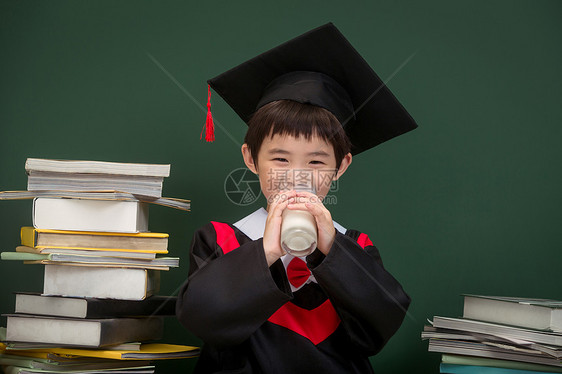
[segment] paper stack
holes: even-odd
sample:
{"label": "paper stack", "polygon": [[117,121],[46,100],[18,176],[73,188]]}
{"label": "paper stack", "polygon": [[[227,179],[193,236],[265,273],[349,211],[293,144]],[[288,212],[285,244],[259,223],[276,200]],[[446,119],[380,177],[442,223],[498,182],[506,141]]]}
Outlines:
{"label": "paper stack", "polygon": [[179,265],[179,258],[160,256],[168,253],[168,234],[148,232],[148,203],[153,202],[185,210],[189,210],[189,200],[161,198],[163,178],[169,175],[170,165],[130,164],[88,161],[70,161],[27,159],[26,170],[29,176],[27,193],[5,192],[3,198],[34,198],[32,215],[33,227],[21,227],[21,245],[13,252],[2,252],[2,260],[22,260],[27,264],[42,264],[44,268],[43,292],[39,294],[20,292],[16,294],[15,312],[7,315],[7,329],[0,331],[1,347],[0,363],[6,373],[63,372],[154,373],[153,359],[194,357],[198,350],[194,347],[144,343],[161,339],[165,316],[175,315],[175,297],[159,296],[160,272]]}
{"label": "paper stack", "polygon": [[554,300],[474,295],[464,295],[464,309],[462,318],[434,317],[430,325],[424,327],[422,339],[429,339],[428,351],[443,353],[439,372],[455,374],[465,373],[506,374],[562,373],[562,302]]}

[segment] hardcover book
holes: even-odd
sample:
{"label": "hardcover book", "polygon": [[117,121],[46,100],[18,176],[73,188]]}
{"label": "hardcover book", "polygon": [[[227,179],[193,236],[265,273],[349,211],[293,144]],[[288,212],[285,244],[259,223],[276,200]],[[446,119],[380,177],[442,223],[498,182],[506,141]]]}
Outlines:
{"label": "hardcover book", "polygon": [[6,341],[11,342],[31,342],[74,346],[93,347],[100,347],[134,341],[145,341],[161,338],[163,330],[163,320],[157,317],[143,318],[80,319],[12,314],[7,314],[7,320]]}
{"label": "hardcover book", "polygon": [[176,297],[155,295],[139,301],[133,300],[106,299],[77,297],[49,296],[35,293],[16,293],[15,304],[15,314],[45,315],[62,317],[79,318],[101,318],[124,317],[159,316],[175,316]]}
{"label": "hardcover book", "polygon": [[562,332],[562,301],[543,299],[504,297],[473,295],[464,295],[464,308],[463,317],[478,320],[505,324],[541,330],[549,330],[557,332]]}
{"label": "hardcover book", "polygon": [[168,238],[168,234],[160,233],[121,233],[51,230],[36,229],[32,227],[21,227],[21,244],[30,247],[53,247],[83,249],[100,249],[140,251],[159,253],[167,253]]}
{"label": "hardcover book", "polygon": [[128,300],[142,300],[158,292],[160,283],[160,271],[155,270],[113,267],[87,267],[73,266],[45,265],[43,294],[50,295],[104,298]]}
{"label": "hardcover book", "polygon": [[132,201],[106,200],[68,199],[52,198],[36,198],[33,202],[32,216],[34,228],[41,229],[83,231],[96,231],[134,233],[148,231],[148,221],[149,213],[148,204]]}

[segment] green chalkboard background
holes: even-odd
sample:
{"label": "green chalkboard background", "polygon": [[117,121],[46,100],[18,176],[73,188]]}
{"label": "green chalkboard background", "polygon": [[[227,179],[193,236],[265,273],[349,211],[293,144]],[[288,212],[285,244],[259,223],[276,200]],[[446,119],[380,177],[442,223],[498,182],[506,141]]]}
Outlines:
{"label": "green chalkboard background", "polygon": [[[174,294],[188,270],[188,246],[194,230],[210,220],[234,221],[263,205],[263,198],[245,207],[231,203],[224,191],[224,182],[229,173],[243,166],[239,150],[246,127],[217,94],[212,100],[215,119],[225,130],[217,129],[215,143],[207,144],[198,138],[204,122],[207,93],[206,80],[263,51],[326,22],[333,21],[373,67],[419,123],[418,129],[356,158],[339,185],[336,203],[329,206],[335,219],[345,226],[367,232],[381,251],[385,264],[414,299],[407,318],[396,336],[372,362],[378,373],[438,372],[439,354],[429,353],[419,336],[426,319],[435,315],[458,316],[462,313],[462,293],[561,298],[562,204],[562,68],[562,1],[549,1],[285,1],[0,1],[0,190],[26,189],[25,159],[30,157],[172,164],[171,176],[164,183],[164,196],[192,199],[192,211],[188,213],[160,207],[151,207],[150,231],[170,233],[170,255],[181,257],[181,267],[163,274],[162,294]],[[14,291],[42,291],[42,267],[5,262],[0,264],[0,313],[13,312]],[[0,206],[0,249],[7,252],[18,246],[20,226],[31,225],[31,201],[1,201]],[[199,340],[169,318],[164,340],[171,343],[200,344]],[[161,363],[160,372],[191,372],[194,360]]]}

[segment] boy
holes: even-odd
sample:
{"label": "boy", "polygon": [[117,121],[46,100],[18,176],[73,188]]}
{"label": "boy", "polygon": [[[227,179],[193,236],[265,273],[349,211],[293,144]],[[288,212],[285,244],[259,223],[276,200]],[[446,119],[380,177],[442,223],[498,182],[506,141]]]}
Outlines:
{"label": "boy", "polygon": [[[330,213],[321,201],[329,191],[331,181],[339,179],[352,162],[352,156],[416,127],[415,122],[360,56],[332,24],[327,24],[279,46],[209,81],[212,86],[249,125],[242,151],[244,161],[248,168],[259,176],[261,189],[267,200],[267,210],[261,209],[234,224],[212,222],[197,231],[192,242],[188,282],[180,290],[177,308],[178,319],[205,342],[195,371],[204,373],[373,373],[368,357],[377,353],[400,326],[410,301],[400,285],[384,268],[378,251],[366,235],[354,230],[347,230],[332,220]],[[317,249],[306,257],[300,258],[285,254],[279,243],[283,210],[306,210],[314,216],[318,232]],[[292,189],[303,171],[311,175],[316,194]]]}

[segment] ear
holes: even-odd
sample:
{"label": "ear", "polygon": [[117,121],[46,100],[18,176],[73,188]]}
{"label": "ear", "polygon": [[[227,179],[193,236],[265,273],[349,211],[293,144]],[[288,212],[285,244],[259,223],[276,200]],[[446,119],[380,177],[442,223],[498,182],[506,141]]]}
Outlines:
{"label": "ear", "polygon": [[347,153],[342,160],[337,172],[334,177],[334,181],[339,179],[345,172],[350,165],[352,161],[352,153]]}
{"label": "ear", "polygon": [[246,165],[254,174],[258,174],[257,165],[254,161],[248,146],[245,142],[241,148],[243,158]]}

